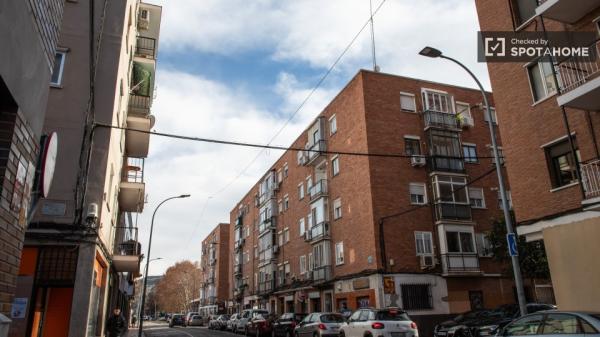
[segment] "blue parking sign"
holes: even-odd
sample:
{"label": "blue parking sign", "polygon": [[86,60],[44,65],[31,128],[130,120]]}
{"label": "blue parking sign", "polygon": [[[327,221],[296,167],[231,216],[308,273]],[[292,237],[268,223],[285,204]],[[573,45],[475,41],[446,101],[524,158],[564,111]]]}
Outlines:
{"label": "blue parking sign", "polygon": [[516,235],[515,233],[510,233],[508,234],[507,235],[507,239],[509,255],[512,256],[518,256],[517,242]]}

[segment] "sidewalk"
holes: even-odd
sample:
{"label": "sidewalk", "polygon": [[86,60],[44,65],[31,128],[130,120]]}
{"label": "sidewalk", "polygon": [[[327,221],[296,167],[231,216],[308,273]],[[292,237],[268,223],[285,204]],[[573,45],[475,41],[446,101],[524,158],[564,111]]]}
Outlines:
{"label": "sidewalk", "polygon": [[[138,329],[137,327],[135,328],[131,328],[129,329],[126,337],[137,337],[138,335]],[[144,336],[144,334],[141,335]]]}

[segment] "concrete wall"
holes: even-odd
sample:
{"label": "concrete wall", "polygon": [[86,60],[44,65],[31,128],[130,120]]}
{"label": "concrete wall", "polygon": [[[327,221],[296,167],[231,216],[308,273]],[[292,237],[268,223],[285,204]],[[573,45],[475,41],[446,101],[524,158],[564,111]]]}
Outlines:
{"label": "concrete wall", "polygon": [[600,237],[600,217],[579,222],[548,228],[543,231],[543,237],[550,268],[556,301],[560,310],[600,311],[600,270],[598,260],[600,253],[600,245],[597,244]]}

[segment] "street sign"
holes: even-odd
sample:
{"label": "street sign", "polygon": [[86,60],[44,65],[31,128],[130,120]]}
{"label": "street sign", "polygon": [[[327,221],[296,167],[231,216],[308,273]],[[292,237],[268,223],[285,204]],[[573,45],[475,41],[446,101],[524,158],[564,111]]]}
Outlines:
{"label": "street sign", "polygon": [[510,233],[508,234],[507,235],[507,239],[509,255],[512,256],[518,256],[517,242],[516,235],[515,233]]}

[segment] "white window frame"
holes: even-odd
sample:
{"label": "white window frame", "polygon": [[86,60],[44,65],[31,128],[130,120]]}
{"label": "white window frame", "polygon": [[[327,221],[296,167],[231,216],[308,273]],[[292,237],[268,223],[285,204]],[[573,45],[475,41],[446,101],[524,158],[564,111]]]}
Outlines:
{"label": "white window frame", "polygon": [[[432,232],[424,231],[416,231],[414,232],[415,240],[415,248],[416,256],[429,256],[433,255],[433,239]],[[420,241],[422,242],[423,252],[419,252],[419,247],[418,242]],[[429,252],[425,251],[427,246],[424,241],[429,241]]]}
{"label": "white window frame", "polygon": [[[558,90],[555,87],[554,91],[549,91],[545,80],[547,75],[544,74],[543,67],[539,64],[544,63],[543,59],[538,59],[529,63],[524,66],[527,73],[527,77],[529,82],[530,90],[532,96],[533,104],[535,104],[548,98],[556,94]],[[532,74],[532,68],[538,65],[539,74],[542,79],[542,88],[544,92],[544,97],[536,97],[534,85],[531,78]],[[550,60],[544,62],[552,64]]]}
{"label": "white window frame", "polygon": [[[416,98],[415,94],[404,92],[400,92],[400,110],[404,112],[417,113]],[[413,104],[414,108],[414,110],[407,109],[403,108],[402,103],[402,99],[403,95],[405,97],[412,97]]]}
{"label": "white window frame", "polygon": [[334,220],[338,220],[339,219],[343,216],[341,198],[338,198],[333,201],[333,216]]}
{"label": "white window frame", "polygon": [[289,228],[287,226],[285,229],[284,227],[283,233],[284,239],[284,243],[288,243],[290,240],[289,232]]}
{"label": "white window frame", "polygon": [[[428,200],[427,195],[427,191],[426,184],[424,183],[409,183],[409,193],[410,203],[414,205],[423,205],[427,204]],[[422,196],[423,198],[423,202],[417,202],[413,201],[413,197],[412,199],[413,194],[411,190],[411,187],[415,186],[413,187],[419,187],[423,188],[423,192]]]}
{"label": "white window frame", "polygon": [[283,201],[283,205],[284,211],[287,211],[289,208],[289,197],[286,193],[286,195],[284,195]]}
{"label": "white window frame", "polygon": [[59,72],[57,80],[57,82],[52,82],[52,78],[54,74],[51,74],[50,85],[56,87],[58,87],[62,86],[62,83],[64,68],[66,57],[66,51],[56,51],[56,54],[60,54],[62,55],[60,63]]}
{"label": "white window frame", "polygon": [[299,230],[300,235],[302,238],[305,234],[306,230],[305,221],[304,217],[303,217],[298,220]]}
{"label": "white window frame", "polygon": [[[466,163],[471,163],[469,164],[479,163],[479,160],[477,152],[477,146],[475,143],[471,143],[463,142],[462,145],[463,155],[465,164]],[[464,147],[470,147],[475,148],[475,158],[470,157],[466,157],[464,151]]]}
{"label": "white window frame", "polygon": [[[478,209],[486,209],[485,196],[484,189],[480,187],[468,187],[469,199],[471,206],[471,208]],[[473,204],[473,200],[478,200],[478,198],[474,198],[473,199],[471,191],[480,191],[481,195],[481,205],[475,205]]]}
{"label": "white window frame", "polygon": [[335,243],[335,260],[336,266],[343,265],[344,263],[344,252],[343,241],[342,241]]}
{"label": "white window frame", "polygon": [[336,176],[339,175],[340,171],[340,166],[339,155],[334,155],[331,160],[332,164],[332,176]]}
{"label": "white window frame", "polygon": [[[445,238],[446,253],[453,254],[477,254],[477,244],[475,238],[475,234],[472,228],[468,229],[464,229],[446,228],[444,234]],[[451,252],[449,251],[448,242],[448,232],[453,232],[458,233],[458,243],[460,247],[460,251],[456,252],[455,251]],[[462,242],[460,236],[463,233],[469,234],[471,237],[471,242],[474,252],[465,252],[462,246]]]}
{"label": "white window frame", "polygon": [[486,233],[477,233],[475,234],[477,254],[481,257],[493,257],[492,246],[488,236]]}
{"label": "white window frame", "polygon": [[289,173],[289,169],[287,161],[285,164],[284,162],[283,169],[283,179],[287,178]]}
{"label": "white window frame", "polygon": [[[458,101],[456,101],[455,104],[455,110],[457,115],[463,115],[463,114],[468,117],[472,118],[471,109],[470,104],[466,102]],[[468,107],[467,108],[465,111],[459,112],[458,106],[460,105]]]}
{"label": "white window frame", "polygon": [[306,274],[308,270],[307,269],[306,259],[306,255],[303,255],[299,257],[299,261],[300,269],[299,267],[300,273],[302,275]]}
{"label": "white window frame", "polygon": [[304,187],[304,183],[302,182],[298,184],[298,194],[299,200],[302,200],[304,198],[305,194]]}
{"label": "white window frame", "polygon": [[337,121],[336,114],[333,114],[329,119],[329,126],[330,136],[336,134],[337,132]]}

